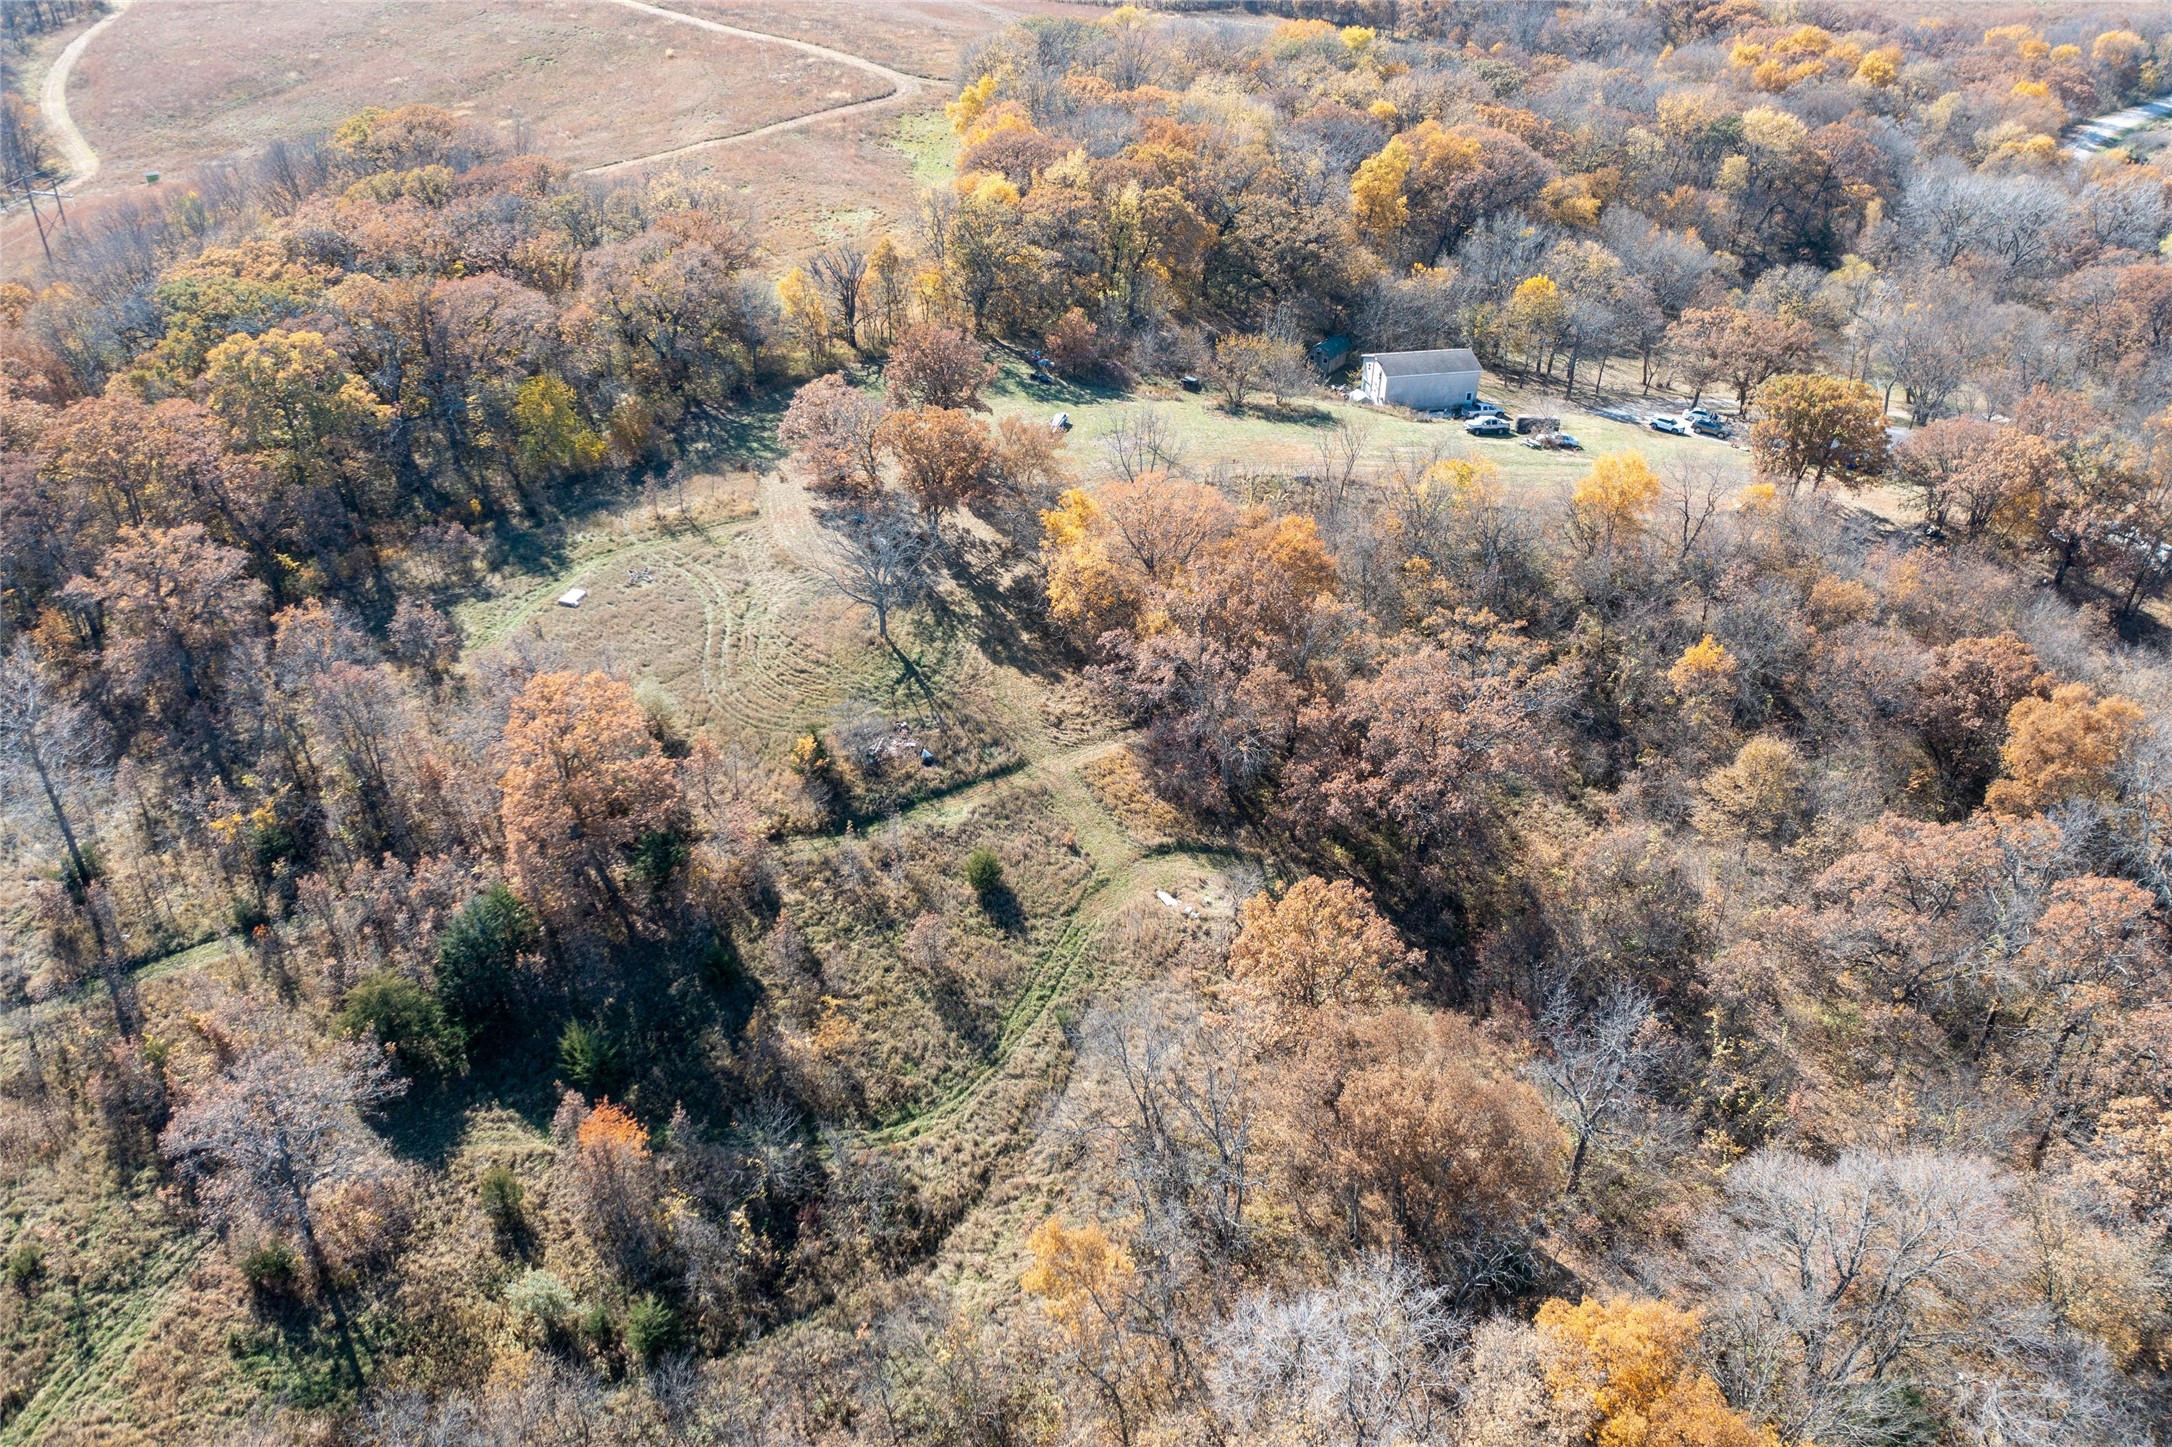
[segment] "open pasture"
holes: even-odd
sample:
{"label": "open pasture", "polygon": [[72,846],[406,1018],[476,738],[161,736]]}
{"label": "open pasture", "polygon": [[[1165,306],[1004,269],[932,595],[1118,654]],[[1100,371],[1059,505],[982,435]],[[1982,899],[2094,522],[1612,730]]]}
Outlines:
{"label": "open pasture", "polygon": [[345,0],[338,4],[298,5],[252,0],[142,0],[89,47],[75,66],[69,111],[101,157],[101,181],[110,186],[330,125],[364,106],[430,102],[473,117],[513,143],[517,125],[528,148],[585,167],[720,136],[882,94],[888,87],[878,78],[838,60],[713,32],[594,0],[542,0],[538,3],[469,3],[465,0]]}

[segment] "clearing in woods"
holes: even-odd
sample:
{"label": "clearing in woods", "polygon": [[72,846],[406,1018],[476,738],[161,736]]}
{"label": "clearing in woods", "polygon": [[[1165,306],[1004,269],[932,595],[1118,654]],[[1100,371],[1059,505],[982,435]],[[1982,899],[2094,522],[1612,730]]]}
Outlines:
{"label": "clearing in woods", "polygon": [[[776,757],[797,735],[860,713],[907,717],[919,711],[860,609],[837,598],[820,573],[829,547],[802,486],[782,472],[763,475],[753,490],[754,515],[735,497],[719,503],[712,478],[698,484],[684,524],[665,499],[659,514],[621,513],[569,544],[566,562],[548,574],[511,578],[460,613],[471,651],[540,646],[554,667],[616,667],[643,689],[661,690],[684,723],[708,728],[719,744]],[[894,816],[898,824],[948,832],[966,829],[979,812],[1028,799],[1072,840],[1087,870],[1067,918],[1054,922],[1019,984],[986,1059],[883,1130],[881,1140],[929,1157],[982,1154],[1012,1140],[1062,1059],[1061,1010],[1120,962],[1098,947],[1110,925],[1135,908],[1162,910],[1158,890],[1212,919],[1232,913],[1237,879],[1256,873],[1248,858],[1216,841],[1143,837],[1096,796],[1089,772],[1129,742],[1119,724],[1039,672],[990,655],[973,598],[946,586],[939,605],[895,626],[937,685],[943,704],[1001,742],[1000,764],[951,773]],[[797,842],[795,850],[816,858],[845,841],[830,835]],[[554,599],[575,585],[590,590],[578,609],[557,606]],[[929,613],[953,615],[951,627],[930,624]]]}

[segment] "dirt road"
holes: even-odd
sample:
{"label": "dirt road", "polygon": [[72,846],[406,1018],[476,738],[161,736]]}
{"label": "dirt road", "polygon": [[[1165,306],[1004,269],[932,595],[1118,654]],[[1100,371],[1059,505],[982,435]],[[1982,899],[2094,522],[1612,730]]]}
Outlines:
{"label": "dirt road", "polygon": [[841,118],[913,98],[925,82],[923,78],[885,66],[859,56],[806,41],[738,27],[635,0],[607,0],[625,8],[718,33],[788,47],[864,71],[889,83],[892,89],[881,96],[816,111],[742,131],[591,167],[582,174],[606,174],[721,146],[742,143],[786,131],[802,128],[819,121]]}
{"label": "dirt road", "polygon": [[40,111],[51,129],[68,169],[68,184],[77,187],[97,173],[101,161],[70,114],[65,91],[75,65],[92,41],[124,14],[132,0],[113,0],[112,10],[69,43],[62,51],[44,78],[40,94]]}
{"label": "dirt road", "polygon": [[[917,96],[928,79],[840,50],[796,38],[731,25],[637,0],[595,0],[675,23],[771,46],[781,46],[859,70],[883,81],[891,88],[880,96],[829,107],[741,131],[588,167],[582,174],[605,174],[668,160],[712,148],[737,144],[907,101]],[[112,0],[112,11],[75,38],[62,51],[45,77],[40,92],[40,108],[62,153],[68,173],[66,184],[77,191],[98,172],[101,159],[70,113],[66,89],[75,66],[92,42],[124,13],[135,0]]]}

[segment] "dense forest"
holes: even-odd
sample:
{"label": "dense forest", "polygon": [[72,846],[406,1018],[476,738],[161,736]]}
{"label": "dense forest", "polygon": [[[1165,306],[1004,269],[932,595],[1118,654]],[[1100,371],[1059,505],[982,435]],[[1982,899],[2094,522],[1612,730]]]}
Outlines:
{"label": "dense forest", "polygon": [[[2062,144],[2071,123],[2172,89],[2172,10],[2083,4],[2041,15],[1781,0],[1375,3],[1261,16],[1122,10],[1012,25],[972,55],[946,109],[952,165],[908,222],[814,243],[769,235],[753,197],[687,169],[601,182],[430,106],[378,109],[112,203],[70,231],[50,272],[0,295],[0,1440],[267,1443],[1437,1444],[1441,1447],[2085,1447],[2172,1435],[2172,614],[2172,164],[2148,131],[2101,153]],[[476,601],[559,587],[597,518],[692,546],[789,495],[809,526],[772,566],[859,620],[850,707],[788,732],[711,728],[635,675],[517,626],[472,637]],[[1647,395],[1728,405],[1746,441],[1697,466],[1608,451],[1556,491],[1463,446],[1387,449],[1338,420],[1303,468],[1215,464],[1152,397],[1204,386],[1221,415],[1326,416],[1313,345],[1334,336],[1370,350],[1455,345],[1562,410]],[[1138,401],[1091,447],[989,397],[1025,385]],[[1168,861],[1206,861],[1229,907],[1155,890]]]}

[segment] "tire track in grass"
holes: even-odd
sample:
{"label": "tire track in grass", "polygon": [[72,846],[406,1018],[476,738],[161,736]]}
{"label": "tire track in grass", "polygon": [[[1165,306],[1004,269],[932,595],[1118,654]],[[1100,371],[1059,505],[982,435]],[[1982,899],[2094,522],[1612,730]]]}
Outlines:
{"label": "tire track in grass", "polygon": [[755,140],[829,120],[840,119],[915,98],[928,79],[885,66],[861,56],[803,40],[735,26],[637,0],[607,0],[613,4],[648,15],[747,40],[783,46],[862,71],[888,83],[891,88],[882,95],[827,108],[744,130],[590,167],[581,174],[602,175],[677,158],[708,149]]}
{"label": "tire track in grass", "polygon": [[141,1345],[164,1310],[176,1284],[193,1267],[208,1245],[208,1237],[195,1233],[174,1238],[145,1264],[119,1309],[100,1315],[85,1346],[47,1378],[19,1415],[0,1432],[0,1447],[37,1442],[44,1431],[80,1413],[80,1409],[101,1395]]}
{"label": "tire track in grass", "polygon": [[[594,0],[660,19],[763,45],[784,47],[857,70],[890,86],[880,95],[828,107],[747,129],[596,165],[579,174],[602,175],[677,158],[708,149],[745,142],[914,100],[932,79],[896,69],[852,53],[797,38],[732,25],[639,0]],[[94,39],[119,19],[135,0],[108,0],[112,10],[66,45],[42,81],[39,106],[60,148],[68,170],[67,185],[77,188],[97,175],[102,160],[71,115],[66,90],[75,67]]]}

